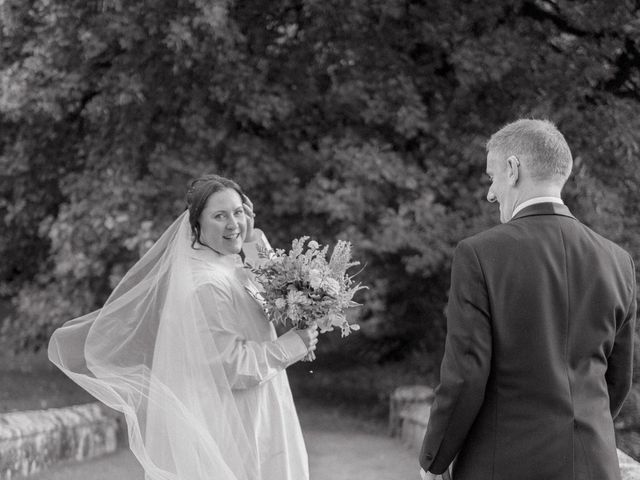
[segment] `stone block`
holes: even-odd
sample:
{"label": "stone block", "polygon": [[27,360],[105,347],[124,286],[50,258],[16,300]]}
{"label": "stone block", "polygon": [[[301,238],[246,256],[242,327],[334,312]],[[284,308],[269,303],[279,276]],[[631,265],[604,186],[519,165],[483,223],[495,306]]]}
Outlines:
{"label": "stone block", "polygon": [[620,465],[621,472],[621,476],[622,480],[640,480],[640,463],[635,460],[620,450],[618,450],[618,457]]}
{"label": "stone block", "polygon": [[18,475],[26,476],[46,468],[55,463],[65,460],[83,460],[115,451],[117,447],[120,426],[117,418],[98,403],[44,410],[6,413],[0,415],[0,480],[8,480]]}
{"label": "stone block", "polygon": [[406,415],[412,405],[430,405],[433,399],[434,393],[432,388],[422,385],[400,386],[391,394],[390,405],[389,430],[391,436],[402,436],[402,423],[403,415]]}

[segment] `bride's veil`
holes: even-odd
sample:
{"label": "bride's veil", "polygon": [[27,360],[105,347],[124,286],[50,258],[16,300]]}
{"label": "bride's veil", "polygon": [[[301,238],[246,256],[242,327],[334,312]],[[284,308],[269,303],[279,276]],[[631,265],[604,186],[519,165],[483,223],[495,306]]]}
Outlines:
{"label": "bride's veil", "polygon": [[156,480],[254,480],[259,474],[255,452],[242,424],[215,343],[207,327],[207,316],[197,299],[191,264],[191,236],[187,211],[169,227],[151,249],[136,263],[117,286],[101,309],[68,322],[54,333],[49,344],[49,358],[67,375],[106,405],[124,413],[127,423],[130,448],[145,469],[146,478]]}

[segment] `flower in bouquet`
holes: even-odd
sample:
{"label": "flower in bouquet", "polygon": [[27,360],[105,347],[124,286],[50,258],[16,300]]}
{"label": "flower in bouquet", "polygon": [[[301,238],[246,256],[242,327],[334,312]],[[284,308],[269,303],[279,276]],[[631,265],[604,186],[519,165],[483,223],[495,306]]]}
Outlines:
{"label": "flower in bouquet", "polygon": [[263,264],[251,268],[262,289],[261,294],[264,300],[264,306],[268,316],[274,323],[304,328],[314,325],[323,333],[340,327],[343,337],[358,329],[358,325],[349,323],[345,315],[346,309],[360,305],[353,300],[354,293],[366,287],[355,283],[348,270],[360,262],[353,261],[351,254],[351,243],[339,240],[329,256],[329,246],[322,247],[319,243],[305,236],[293,241],[291,249],[287,252],[281,249],[260,252]]}

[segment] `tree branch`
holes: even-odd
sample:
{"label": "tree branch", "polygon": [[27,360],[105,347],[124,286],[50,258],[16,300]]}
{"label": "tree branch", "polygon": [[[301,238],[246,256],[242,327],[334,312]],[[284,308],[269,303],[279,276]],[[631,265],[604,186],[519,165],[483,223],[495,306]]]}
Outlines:
{"label": "tree branch", "polygon": [[521,14],[539,21],[549,20],[562,31],[580,37],[590,36],[598,39],[604,35],[603,31],[596,32],[583,29],[571,24],[567,18],[563,16],[556,2],[552,0],[528,0],[523,3]]}

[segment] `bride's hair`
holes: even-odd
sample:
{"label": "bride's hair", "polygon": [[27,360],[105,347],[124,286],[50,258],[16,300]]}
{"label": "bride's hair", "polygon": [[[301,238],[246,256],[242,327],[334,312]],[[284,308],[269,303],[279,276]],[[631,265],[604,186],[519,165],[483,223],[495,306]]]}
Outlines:
{"label": "bride's hair", "polygon": [[190,182],[186,197],[187,205],[189,212],[189,219],[192,235],[192,247],[194,247],[196,242],[203,245],[200,239],[200,235],[201,229],[199,220],[202,212],[206,205],[207,201],[211,195],[220,191],[228,189],[232,189],[236,191],[244,202],[244,194],[240,186],[234,181],[218,175],[212,174],[206,174]]}

